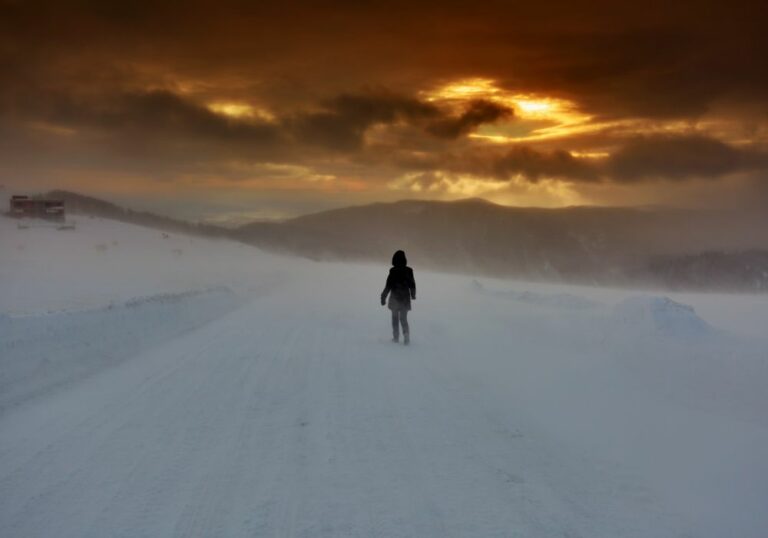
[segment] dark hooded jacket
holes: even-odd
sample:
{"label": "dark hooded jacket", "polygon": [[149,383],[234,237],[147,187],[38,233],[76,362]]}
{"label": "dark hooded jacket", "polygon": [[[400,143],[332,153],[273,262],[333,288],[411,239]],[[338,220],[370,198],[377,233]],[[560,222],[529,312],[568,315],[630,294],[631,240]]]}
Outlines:
{"label": "dark hooded jacket", "polygon": [[413,271],[407,264],[407,260],[405,254],[402,250],[398,250],[393,256],[392,261],[393,266],[390,270],[387,278],[385,287],[381,295],[381,300],[383,305],[389,293],[389,299],[388,306],[390,310],[411,310],[411,300],[416,298],[416,289]]}

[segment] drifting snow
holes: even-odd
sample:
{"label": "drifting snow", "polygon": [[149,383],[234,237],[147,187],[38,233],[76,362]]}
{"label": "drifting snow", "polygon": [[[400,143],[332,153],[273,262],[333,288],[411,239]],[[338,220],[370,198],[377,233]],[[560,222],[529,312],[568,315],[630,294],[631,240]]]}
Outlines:
{"label": "drifting snow", "polygon": [[768,426],[767,299],[763,296],[674,294],[668,299],[622,291],[487,280],[488,291],[470,285],[471,278],[421,272],[415,264],[418,295],[411,317],[413,344],[408,348],[388,342],[389,313],[377,303],[388,267],[323,263],[273,256],[235,243],[164,235],[154,230],[85,218],[75,231],[16,230],[6,218],[0,221],[0,369],[5,410],[0,417],[0,536],[406,536],[665,537],[674,536],[763,538],[768,528]]}
{"label": "drifting snow", "polygon": [[546,293],[530,291],[523,291],[521,292],[512,290],[494,291],[487,290],[479,281],[473,280],[473,286],[477,292],[488,296],[495,297],[522,302],[532,305],[537,305],[573,309],[584,309],[595,308],[602,306],[600,303],[587,298],[569,293]]}

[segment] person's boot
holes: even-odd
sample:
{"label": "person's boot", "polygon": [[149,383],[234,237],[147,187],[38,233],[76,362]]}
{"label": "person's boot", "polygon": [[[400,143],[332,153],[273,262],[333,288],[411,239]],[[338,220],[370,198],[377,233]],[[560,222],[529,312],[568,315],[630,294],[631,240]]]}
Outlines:
{"label": "person's boot", "polygon": [[408,345],[410,341],[409,337],[409,333],[404,333],[404,345]]}
{"label": "person's boot", "polygon": [[[396,332],[393,336],[392,341],[395,343],[399,343],[399,336]],[[407,339],[407,336],[406,337]]]}

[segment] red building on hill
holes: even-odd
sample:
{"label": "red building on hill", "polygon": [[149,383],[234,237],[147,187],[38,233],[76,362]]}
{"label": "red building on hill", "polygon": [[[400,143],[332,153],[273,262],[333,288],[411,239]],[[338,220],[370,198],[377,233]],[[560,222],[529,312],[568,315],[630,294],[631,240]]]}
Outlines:
{"label": "red building on hill", "polygon": [[65,205],[63,200],[53,200],[32,198],[28,196],[12,196],[10,203],[10,208],[9,215],[18,218],[37,218],[51,221],[62,222],[65,220]]}

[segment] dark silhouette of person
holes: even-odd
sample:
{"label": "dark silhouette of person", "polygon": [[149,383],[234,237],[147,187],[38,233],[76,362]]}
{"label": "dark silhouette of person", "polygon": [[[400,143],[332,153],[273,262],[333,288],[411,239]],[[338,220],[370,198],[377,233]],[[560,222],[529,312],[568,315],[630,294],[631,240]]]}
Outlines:
{"label": "dark silhouette of person", "polygon": [[401,325],[404,338],[404,344],[409,344],[409,326],[407,318],[408,312],[411,308],[411,301],[416,299],[416,289],[413,270],[407,266],[407,260],[404,251],[398,249],[392,257],[392,268],[390,268],[385,287],[381,295],[381,305],[385,305],[388,293],[389,297],[388,307],[391,311],[392,317],[393,342],[399,342],[399,326]]}

